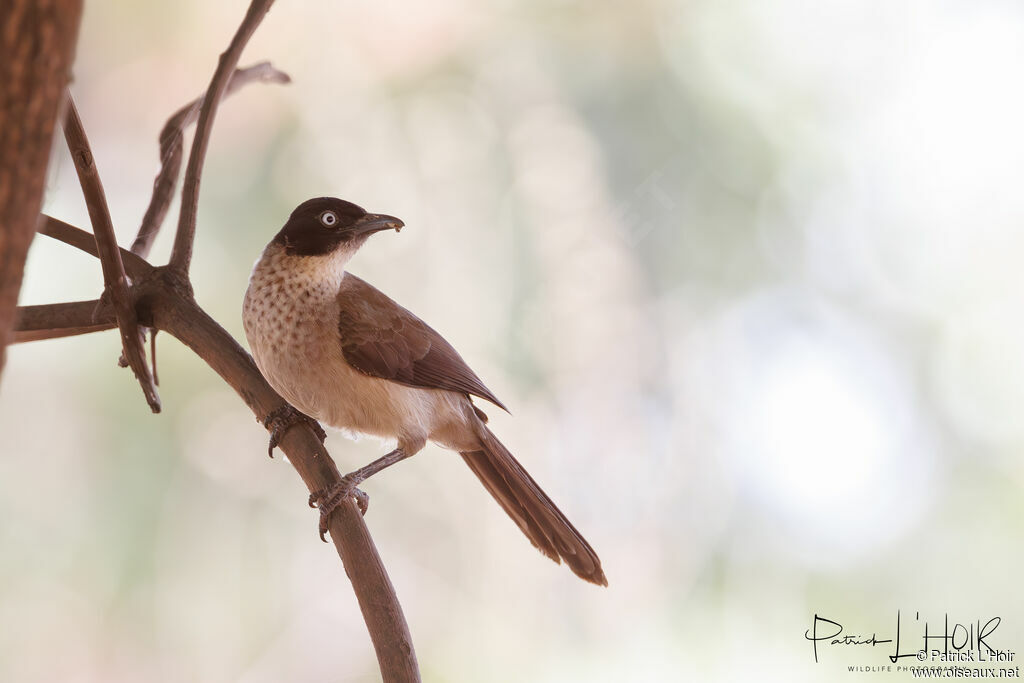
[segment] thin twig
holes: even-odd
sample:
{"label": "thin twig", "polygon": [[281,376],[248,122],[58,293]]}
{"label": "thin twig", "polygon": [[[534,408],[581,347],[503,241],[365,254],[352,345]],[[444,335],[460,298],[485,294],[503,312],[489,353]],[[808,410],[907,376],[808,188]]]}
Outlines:
{"label": "thin twig", "polygon": [[[22,306],[18,308],[12,343],[22,343],[77,335],[117,328],[116,317],[106,301],[97,300],[30,306]],[[37,226],[37,232],[77,248],[95,257],[98,253],[95,237],[90,233],[46,214],[40,214]],[[142,258],[125,250],[119,249],[127,273],[137,279],[150,275],[154,268]]]}
{"label": "thin twig", "polygon": [[153,329],[150,336],[150,354],[152,371],[155,385],[159,386],[159,378],[157,369],[156,350],[156,339],[158,331],[159,330]]}
{"label": "thin twig", "polygon": [[[40,214],[37,226],[37,232],[75,247],[97,258],[98,254],[95,237],[91,233],[46,214]],[[154,268],[146,260],[122,248],[119,249],[123,264],[129,275],[133,278],[138,278],[150,274]]]}
{"label": "thin twig", "polygon": [[104,310],[99,300],[91,300],[41,305],[21,306],[16,309],[15,324],[12,343],[20,343],[71,336],[112,329],[117,327],[116,318],[109,309]]}
{"label": "thin twig", "polygon": [[190,154],[184,182],[180,215],[169,264],[170,268],[181,274],[187,274],[190,268],[196,227],[200,181],[215,114],[231,76],[240,58],[242,51],[273,3],[273,0],[253,0],[248,9],[246,15],[225,52],[221,54],[218,66],[203,99],[195,136]]}
{"label": "thin twig", "polygon": [[129,296],[127,276],[118,246],[105,196],[86,135],[73,100],[68,94],[64,124],[65,137],[78,174],[92,224],[106,288],[117,318],[122,341],[123,353],[140,384],[148,404],[154,413],[160,412],[160,400],[147,363],[141,340],[137,317]]}
{"label": "thin twig", "polygon": [[[159,138],[161,167],[154,181],[153,193],[137,235],[131,247],[132,252],[143,257],[147,257],[172,201],[183,158],[184,130],[194,122],[198,116],[203,97],[199,97],[177,111],[167,122],[162,130]],[[249,83],[257,82],[286,84],[291,80],[287,74],[274,68],[269,62],[263,62],[233,72],[224,94],[225,98]]]}

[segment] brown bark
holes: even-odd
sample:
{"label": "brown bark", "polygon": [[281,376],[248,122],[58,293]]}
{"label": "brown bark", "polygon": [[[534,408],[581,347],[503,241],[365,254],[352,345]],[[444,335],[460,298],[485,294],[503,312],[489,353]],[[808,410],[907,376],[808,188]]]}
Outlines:
{"label": "brown bark", "polygon": [[[388,683],[414,683],[421,680],[411,636],[396,593],[361,514],[353,500],[349,498],[336,508],[329,519],[330,535],[352,585],[377,655],[383,682]],[[186,344],[215,370],[242,398],[262,423],[272,411],[288,405],[265,381],[251,357],[230,335],[195,303],[187,286],[184,290],[178,284],[179,272],[169,268],[160,270],[160,275],[144,283],[139,302],[141,308],[150,310],[154,319],[145,324],[168,332]],[[287,430],[279,444],[311,493],[328,489],[340,482],[341,473],[310,425],[304,423]]]}
{"label": "brown bark", "polygon": [[198,119],[196,132],[189,157],[184,181],[178,226],[168,266],[175,270],[187,274],[190,268],[197,220],[200,181],[215,115],[221,100],[228,86],[245,46],[272,5],[274,0],[252,0],[244,18],[226,50],[221,54],[219,62],[205,95]]}
{"label": "brown bark", "polygon": [[117,324],[111,311],[99,316],[100,300],[91,300],[32,306],[22,306],[17,309],[18,313],[12,343],[19,343],[71,336],[116,328]]}
{"label": "brown bark", "polygon": [[[153,268],[129,252],[122,252],[134,280],[131,291],[140,322],[149,327],[168,332],[187,345],[233,388],[261,422],[272,412],[287,404],[266,382],[249,354],[194,301],[188,279],[169,267]],[[346,499],[329,518],[330,535],[352,585],[377,655],[383,682],[388,683],[414,683],[420,681],[417,659],[407,624],[395,591],[360,511],[352,499]],[[91,311],[98,301],[22,307],[19,328],[26,341],[85,333],[84,325],[90,321],[113,327],[112,314],[108,311],[97,318]],[[341,481],[341,473],[309,424],[301,423],[286,431],[279,444],[311,493],[328,489]],[[83,231],[51,219],[45,223],[47,234],[94,254],[97,248],[82,237]]]}
{"label": "brown bark", "polygon": [[66,141],[77,171],[93,227],[96,245],[102,268],[105,286],[105,295],[111,301],[121,333],[124,363],[131,368],[141,386],[151,410],[159,414],[161,406],[154,378],[145,358],[144,338],[138,324],[137,315],[129,299],[128,279],[115,234],[103,187],[89,143],[72,97],[68,96],[63,126]]}
{"label": "brown bark", "polygon": [[6,346],[9,342],[28,249],[33,237],[42,200],[54,129],[69,76],[79,29],[82,6],[81,0],[4,0],[0,18],[0,374],[3,370]]}
{"label": "brown bark", "polygon": [[[200,97],[181,108],[168,120],[159,136],[161,168],[154,182],[153,193],[135,240],[130,251],[143,257],[147,257],[172,201],[183,158],[184,130],[198,118],[204,97]],[[276,83],[290,83],[290,77],[272,66],[269,62],[262,62],[246,68],[236,70],[229,81],[223,97],[230,95],[245,85],[253,82]]]}
{"label": "brown bark", "polygon": [[[24,198],[22,182],[34,182],[34,201],[18,207],[24,238],[6,320],[0,316],[2,340],[6,345],[26,252],[38,220],[38,231],[100,257],[108,290],[104,299],[18,308],[19,341],[46,339],[120,327],[125,348],[138,350],[136,325],[168,331],[189,346],[234,388],[260,421],[286,405],[261,375],[248,353],[195,303],[188,275],[195,232],[200,177],[216,107],[231,83],[240,52],[273,1],[254,0],[222,59],[199,106],[197,131],[186,171],[181,216],[169,266],[154,268],[138,254],[117,248],[99,177],[81,123],[73,111],[69,113],[65,129],[93,222],[93,235],[50,217],[38,215],[57,106],[66,87],[67,77],[54,79],[44,138],[12,132],[12,153],[8,159],[8,131],[0,128],[4,157],[0,175],[0,199]],[[420,681],[415,652],[400,604],[362,516],[352,499],[338,506],[328,520],[331,537],[351,581],[371,637],[385,683]],[[29,40],[30,48],[40,42],[45,48],[29,55],[47,54],[62,45],[68,50],[57,74],[66,74],[81,10],[80,1],[14,0],[13,10],[3,8],[0,18],[4,50],[22,45],[20,30],[44,16],[50,22],[43,38]],[[279,444],[312,493],[330,488],[342,480],[338,469],[309,424],[302,423],[286,431]],[[174,156],[173,145],[180,146],[181,130],[197,113],[193,104],[172,118],[165,130],[175,137],[166,147],[162,138],[162,169],[154,188],[154,197],[136,243],[137,252],[146,253],[165,213],[182,159]],[[37,82],[19,72],[8,77],[10,61],[0,52],[0,90],[15,77],[29,99]],[[32,142],[31,149],[42,152],[38,173],[27,179],[27,162],[18,157],[25,138]],[[261,79],[282,82],[283,74],[262,66],[238,79],[238,85],[262,73]],[[25,121],[43,120],[38,111],[26,106],[11,110]],[[5,230],[0,231],[0,260],[7,257]],[[73,14],[71,25],[62,34],[53,27]],[[152,380],[133,366],[145,390]],[[8,226],[6,204],[1,201],[3,227]],[[73,4],[74,12],[62,15],[57,9]],[[8,100],[4,99],[0,125],[8,113]],[[32,56],[16,63],[27,69]],[[7,280],[6,259],[2,279]]]}

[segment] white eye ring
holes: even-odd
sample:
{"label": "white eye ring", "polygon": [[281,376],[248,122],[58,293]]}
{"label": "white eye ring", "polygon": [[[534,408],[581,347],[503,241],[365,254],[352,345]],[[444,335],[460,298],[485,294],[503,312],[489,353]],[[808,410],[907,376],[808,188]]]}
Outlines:
{"label": "white eye ring", "polygon": [[338,222],[338,217],[336,213],[332,211],[328,210],[323,212],[319,217],[320,222],[325,226],[329,228],[335,226]]}

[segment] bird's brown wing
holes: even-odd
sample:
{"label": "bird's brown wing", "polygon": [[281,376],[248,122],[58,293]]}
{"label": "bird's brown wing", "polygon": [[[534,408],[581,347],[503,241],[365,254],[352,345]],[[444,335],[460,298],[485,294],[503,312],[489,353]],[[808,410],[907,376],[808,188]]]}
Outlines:
{"label": "bird's brown wing", "polygon": [[360,278],[347,273],[337,299],[339,309],[338,329],[344,358],[352,367],[365,374],[414,387],[448,390],[480,397],[508,410],[482,382],[451,345],[438,333],[412,313]]}

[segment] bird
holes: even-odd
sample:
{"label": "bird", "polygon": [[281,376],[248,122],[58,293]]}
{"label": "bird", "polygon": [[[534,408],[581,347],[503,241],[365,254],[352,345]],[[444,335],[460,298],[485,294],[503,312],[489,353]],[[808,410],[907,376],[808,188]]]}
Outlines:
{"label": "bird", "polygon": [[[357,487],[370,476],[421,451],[428,441],[459,453],[472,472],[536,548],[557,563],[564,561],[577,576],[596,585],[608,586],[598,554],[487,426],[487,415],[472,402],[474,396],[507,411],[506,406],[489,390],[449,342],[430,326],[369,283],[345,270],[350,260],[374,233],[404,228],[403,220],[384,214],[370,213],[354,203],[332,197],[316,197],[299,204],[263,251],[252,271],[243,304],[243,325],[256,365],[270,385],[304,417],[350,433],[375,436],[398,443],[394,451],[347,475],[332,489],[311,494],[309,505],[319,507],[322,539],[331,513],[345,497],[355,497],[365,515],[367,498]],[[271,454],[279,431],[292,426],[294,416],[272,414]]]}

